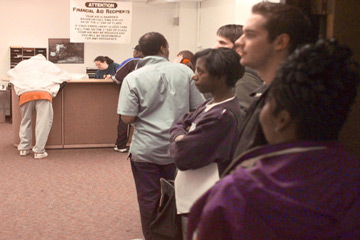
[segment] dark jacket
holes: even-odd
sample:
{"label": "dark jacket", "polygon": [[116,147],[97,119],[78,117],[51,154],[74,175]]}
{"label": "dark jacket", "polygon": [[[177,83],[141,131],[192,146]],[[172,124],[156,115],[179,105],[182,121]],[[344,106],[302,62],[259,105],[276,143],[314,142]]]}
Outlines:
{"label": "dark jacket", "polygon": [[120,65],[116,63],[113,63],[109,64],[107,69],[103,70],[97,70],[95,74],[95,78],[98,79],[104,79],[104,75],[108,75],[110,74],[111,76],[115,75],[116,72],[119,66]]}
{"label": "dark jacket", "polygon": [[[170,129],[170,154],[174,159],[176,166],[181,170],[197,169],[208,165],[214,162],[218,163],[219,174],[225,169],[232,159],[239,135],[240,125],[244,117],[244,113],[240,108],[237,97],[233,99],[215,106],[205,112],[207,102],[199,106],[194,112],[186,114]],[[180,141],[174,142],[175,138],[180,135],[185,135]]]}
{"label": "dark jacket", "polygon": [[244,151],[256,146],[263,145],[267,143],[261,127],[259,122],[259,118],[260,112],[264,105],[265,105],[266,97],[268,90],[268,85],[264,85],[256,90],[253,94],[254,100],[250,106],[247,111],[241,128],[239,141],[235,151],[234,158],[235,158],[244,152]]}
{"label": "dark jacket", "polygon": [[237,81],[235,87],[235,89],[236,95],[239,101],[241,109],[245,111],[246,111],[251,104],[255,98],[251,95],[254,91],[261,87],[264,83],[263,82],[260,78],[255,71],[248,68],[245,68],[245,72],[242,78]]}

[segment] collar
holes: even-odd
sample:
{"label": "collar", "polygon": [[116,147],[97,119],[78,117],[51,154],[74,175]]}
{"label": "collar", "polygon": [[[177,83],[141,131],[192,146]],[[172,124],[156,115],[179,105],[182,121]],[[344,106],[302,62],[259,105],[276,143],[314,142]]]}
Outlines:
{"label": "collar", "polygon": [[206,103],[205,107],[206,105],[206,107],[204,111],[207,112],[214,107],[218,105],[222,104],[226,102],[228,102],[234,99],[235,97],[236,96],[232,97],[217,103],[213,103],[213,99]]}
{"label": "collar", "polygon": [[270,85],[264,84],[262,85],[258,88],[254,90],[254,91],[249,94],[251,97],[255,97],[258,98],[262,96],[263,94],[267,92],[270,87]]}
{"label": "collar", "polygon": [[328,148],[343,148],[343,145],[335,141],[296,141],[298,142],[283,143],[271,145],[267,145],[255,147],[246,151],[239,155],[235,158],[233,160],[224,172],[223,171],[222,177],[226,175],[230,174],[238,167],[251,167],[259,160],[266,157],[280,155],[297,152],[304,152],[311,151],[320,150]]}
{"label": "collar", "polygon": [[168,62],[168,59],[164,57],[160,56],[148,56],[146,57],[142,58],[144,59],[139,60],[138,64],[138,68],[141,67],[146,66],[144,65],[156,64],[162,62]]}

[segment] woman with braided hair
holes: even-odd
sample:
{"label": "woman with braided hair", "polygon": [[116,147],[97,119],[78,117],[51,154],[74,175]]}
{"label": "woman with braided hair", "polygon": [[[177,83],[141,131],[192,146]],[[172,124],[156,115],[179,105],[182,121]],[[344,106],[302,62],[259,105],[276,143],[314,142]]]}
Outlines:
{"label": "woman with braided hair", "polygon": [[360,239],[360,161],[347,152],[338,141],[339,132],[345,121],[356,95],[356,89],[360,80],[359,65],[351,60],[351,51],[346,47],[340,45],[334,40],[320,40],[316,43],[296,50],[280,68],[275,79],[270,88],[266,103],[260,114],[259,121],[269,145],[254,148],[244,153],[237,162],[231,164],[227,170],[231,172],[200,198],[192,207],[189,218],[188,239]]}

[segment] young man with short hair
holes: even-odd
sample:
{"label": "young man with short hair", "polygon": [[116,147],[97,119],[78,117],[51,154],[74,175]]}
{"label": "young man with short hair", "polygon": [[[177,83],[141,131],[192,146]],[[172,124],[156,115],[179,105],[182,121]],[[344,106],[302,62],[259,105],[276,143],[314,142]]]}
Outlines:
{"label": "young man with short hair", "polygon": [[242,129],[238,146],[235,152],[235,158],[239,157],[242,153],[252,147],[262,145],[267,143],[258,120],[260,112],[265,103],[265,99],[269,86],[274,79],[278,68],[285,61],[289,54],[293,52],[295,48],[311,41],[310,36],[311,27],[310,22],[300,10],[292,6],[279,3],[262,2],[253,6],[251,15],[246,22],[243,28],[244,33],[235,43],[236,50],[241,57],[241,64],[256,70],[258,74],[265,84],[255,92],[255,100],[247,111]]}
{"label": "young man with short hair", "polygon": [[[246,67],[244,76],[236,82],[235,89],[235,94],[239,101],[241,109],[245,112],[252,102],[254,98],[249,95],[253,92],[261,86],[262,86],[263,82],[259,77],[254,70]],[[217,43],[213,48],[219,48],[221,47],[235,49],[235,42],[243,33],[243,26],[236,24],[228,24],[219,28],[217,32]]]}
{"label": "young man with short hair", "polygon": [[213,47],[216,48],[222,48],[220,47],[234,49],[235,45],[235,41],[241,36],[243,32],[242,27],[243,29],[243,26],[238,24],[228,24],[220,27],[217,31],[217,40],[216,38],[217,44]]}

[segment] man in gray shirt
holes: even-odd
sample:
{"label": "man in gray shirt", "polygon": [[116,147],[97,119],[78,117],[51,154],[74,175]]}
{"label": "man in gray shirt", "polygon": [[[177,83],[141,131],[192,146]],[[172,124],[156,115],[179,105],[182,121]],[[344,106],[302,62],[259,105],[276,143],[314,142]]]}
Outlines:
{"label": "man in gray shirt", "polygon": [[169,130],[174,123],[184,114],[195,108],[203,102],[204,98],[195,86],[191,79],[193,72],[186,65],[173,63],[168,61],[169,51],[169,46],[167,41],[164,36],[156,32],[150,32],[143,35],[139,40],[139,44],[145,57],[138,62],[139,69],[130,73],[124,80],[120,93],[117,113],[121,115],[122,120],[126,123],[131,123],[134,127],[134,133],[130,150],[131,165],[136,187],[140,211],[143,234],[146,240],[153,239],[150,229],[150,223],[155,217],[157,201],[160,197],[160,178],[170,179],[174,179],[175,167],[173,160],[169,156],[168,152],[170,140]]}

